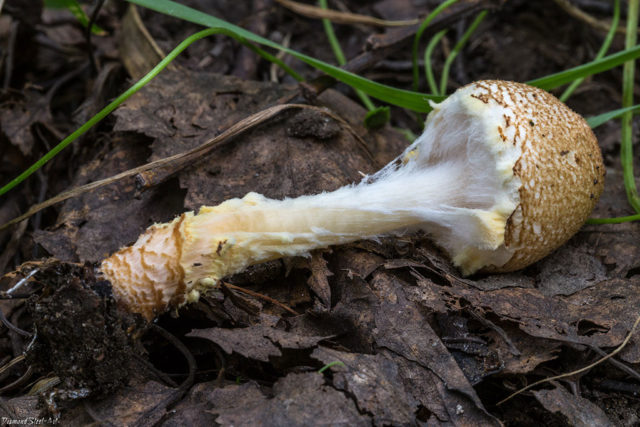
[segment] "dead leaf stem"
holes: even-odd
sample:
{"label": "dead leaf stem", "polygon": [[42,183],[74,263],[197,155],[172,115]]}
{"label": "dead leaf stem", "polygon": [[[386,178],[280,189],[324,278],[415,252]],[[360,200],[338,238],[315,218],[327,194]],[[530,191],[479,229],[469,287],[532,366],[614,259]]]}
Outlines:
{"label": "dead leaf stem", "polygon": [[344,24],[360,24],[374,26],[390,27],[409,26],[418,24],[421,21],[417,19],[407,20],[385,20],[376,18],[370,16],[338,11],[329,9],[325,9],[318,7],[289,0],[276,0],[280,5],[296,13],[310,18],[321,19],[327,19],[335,23]]}
{"label": "dead leaf stem", "polygon": [[[569,0],[554,0],[555,3],[566,12],[573,17],[589,25],[598,30],[606,32],[610,30],[611,26],[611,22],[602,21],[583,11],[579,8],[571,4]],[[615,33],[622,34],[626,33],[624,26],[618,26]]]}
{"label": "dead leaf stem", "polygon": [[257,298],[262,299],[277,306],[282,308],[287,311],[296,316],[300,314],[294,310],[283,303],[277,300],[263,294],[240,287],[227,282],[222,282],[222,284],[230,289],[240,292],[244,293]]}
{"label": "dead leaf stem", "polygon": [[[236,123],[219,135],[208,140],[201,145],[191,150],[161,159],[133,168],[110,177],[64,191],[57,195],[41,203],[34,205],[25,213],[0,226],[0,231],[25,219],[46,208],[63,201],[116,182],[123,179],[154,169],[163,168],[171,169],[171,174],[175,173],[207,154],[215,147],[221,143],[242,133],[270,119],[284,111],[293,108],[314,110],[327,115],[337,121],[353,135],[369,156],[369,152],[364,141],[346,121],[332,112],[325,108],[301,104],[283,104],[267,108]],[[146,186],[157,185],[156,179],[151,178],[150,182],[145,182]],[[162,174],[165,178],[168,174]]]}

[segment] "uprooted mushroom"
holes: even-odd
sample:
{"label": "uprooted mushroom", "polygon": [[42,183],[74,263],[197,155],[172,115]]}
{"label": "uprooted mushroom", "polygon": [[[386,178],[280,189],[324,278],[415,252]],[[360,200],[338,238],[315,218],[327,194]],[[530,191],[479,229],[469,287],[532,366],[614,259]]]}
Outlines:
{"label": "uprooted mushroom", "polygon": [[283,200],[273,200],[252,192],[241,199],[228,200],[215,207],[202,206],[197,214],[188,211],[170,222],[149,227],[134,245],[122,249],[103,261],[99,268],[104,278],[111,282],[115,298],[130,310],[150,319],[166,310],[198,299],[200,293],[216,285],[218,281],[251,265],[282,257],[306,254],[313,249],[391,234],[398,235],[422,229],[450,256],[454,264],[466,275],[479,271],[507,272],[525,267],[547,255],[568,240],[588,218],[602,191],[605,171],[596,138],[584,119],[547,92],[524,84],[500,81],[479,81],[461,88],[434,109],[428,116],[424,133],[396,160],[358,184],[343,187],[335,191]]}

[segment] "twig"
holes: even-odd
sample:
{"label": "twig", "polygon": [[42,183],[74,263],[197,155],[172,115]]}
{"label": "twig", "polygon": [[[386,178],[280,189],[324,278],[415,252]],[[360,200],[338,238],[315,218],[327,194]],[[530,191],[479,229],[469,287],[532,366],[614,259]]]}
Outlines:
{"label": "twig", "polygon": [[335,23],[344,24],[360,24],[374,26],[390,27],[407,26],[415,25],[420,22],[418,19],[408,20],[399,20],[395,21],[379,19],[374,17],[322,8],[289,0],[275,0],[280,5],[296,13],[310,18],[323,19],[327,19]]}
{"label": "twig", "polygon": [[[629,375],[639,380],[640,380],[640,373],[639,373],[630,367],[612,357],[608,362]],[[606,356],[606,352],[595,346],[589,346],[592,350],[601,356]]]}
{"label": "twig", "polygon": [[151,363],[146,359],[140,355],[136,354],[133,354],[134,359],[143,365],[145,369],[147,369],[157,376],[157,378],[163,381],[171,387],[176,388],[178,387],[178,384],[171,379],[167,374],[158,369]]}
{"label": "twig", "polygon": [[0,393],[4,393],[19,387],[28,381],[32,376],[34,370],[33,370],[32,366],[28,366],[26,372],[19,378],[13,382],[1,388],[0,389]]}
{"label": "twig", "polygon": [[267,296],[254,291],[249,290],[232,284],[227,282],[222,282],[222,285],[234,290],[250,295],[257,298],[262,299],[280,307],[293,314],[297,316],[299,313],[279,301]]}
{"label": "twig", "polygon": [[[163,167],[172,168],[172,174],[199,159],[210,151],[221,142],[241,134],[250,129],[274,117],[283,111],[294,108],[315,110],[327,115],[338,121],[350,131],[361,145],[366,148],[364,141],[351,128],[344,120],[326,109],[302,104],[285,104],[271,107],[250,116],[236,123],[218,136],[210,139],[198,147],[188,151],[165,158],[128,170],[105,179],[100,180],[65,191],[39,204],[33,206],[24,214],[0,226],[0,231],[31,216],[41,210],[68,199],[98,188],[108,185],[125,178],[143,173],[152,169]],[[156,184],[145,182],[143,177],[143,185],[154,185]]]}
{"label": "twig", "polygon": [[[610,30],[612,24],[602,21],[601,21],[583,11],[577,7],[571,4],[570,0],[554,0],[555,3],[564,10],[570,15],[580,20],[597,29],[605,32]],[[626,33],[625,27],[618,27],[616,30],[617,33],[622,34]]]}
{"label": "twig", "polygon": [[[270,81],[277,83],[279,82],[278,73],[280,69],[276,63],[271,63],[270,68]],[[291,38],[292,34],[291,32],[287,32],[282,40],[282,45],[286,48],[290,47]],[[276,58],[283,60],[287,54],[284,50],[279,50],[276,54]]]}
{"label": "twig", "polygon": [[498,402],[495,406],[499,406],[521,393],[541,384],[576,375],[583,373],[611,358],[617,354],[627,345],[634,333],[640,321],[640,314],[636,319],[630,331],[620,345],[610,353],[598,360],[584,367],[574,371],[543,379],[535,382],[513,393],[506,398]]}
{"label": "twig", "polygon": [[18,356],[14,358],[8,363],[0,367],[0,374],[2,374],[6,371],[25,359],[25,355],[24,354]]}
{"label": "twig", "polygon": [[0,311],[0,321],[9,329],[19,334],[27,337],[31,337],[33,335],[32,334],[16,326],[8,320],[4,314],[4,313],[1,308]]}
{"label": "twig", "polygon": [[8,296],[12,296],[13,293],[27,283],[30,278],[36,274],[39,270],[39,268],[35,268],[29,272],[25,277],[21,279],[13,286],[8,290],[4,293]]}
{"label": "twig", "polygon": [[[347,71],[358,74],[370,68],[382,60],[390,57],[394,53],[407,48],[406,44],[413,39],[418,28],[418,23],[414,26],[395,28],[383,34],[376,34],[369,37],[367,41],[367,50],[361,54],[351,59],[343,68]],[[485,9],[494,9],[502,6],[503,0],[467,0],[456,3],[439,14],[430,24],[423,35],[427,37],[436,33],[462,18]],[[308,82],[315,91],[316,95],[335,84],[335,80],[324,75]]]}
{"label": "twig", "polygon": [[507,345],[512,355],[520,357],[521,353],[503,329],[489,320],[472,310],[469,313],[473,318],[496,332],[503,340]]}
{"label": "twig", "polygon": [[155,324],[150,324],[151,329],[156,332],[168,341],[182,353],[186,360],[188,365],[188,374],[186,379],[178,387],[178,392],[184,393],[190,387],[194,380],[196,368],[197,367],[195,359],[193,355],[187,347],[175,336],[163,328]]}

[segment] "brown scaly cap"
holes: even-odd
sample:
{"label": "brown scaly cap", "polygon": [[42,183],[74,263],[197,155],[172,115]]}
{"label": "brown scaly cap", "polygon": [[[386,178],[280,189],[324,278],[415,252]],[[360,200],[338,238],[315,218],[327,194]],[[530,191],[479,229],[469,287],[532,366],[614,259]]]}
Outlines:
{"label": "brown scaly cap", "polygon": [[498,131],[504,143],[519,144],[522,154],[513,169],[514,175],[520,178],[522,184],[519,190],[520,203],[507,222],[505,237],[505,247],[516,250],[510,260],[501,267],[494,267],[489,270],[507,272],[523,268],[547,255],[567,241],[583,224],[589,216],[603,191],[605,171],[597,141],[591,129],[584,119],[548,92],[520,83],[500,81],[483,81],[472,83],[479,88],[472,96],[485,104],[495,104],[515,112],[512,117],[504,116],[504,127],[499,127]]}

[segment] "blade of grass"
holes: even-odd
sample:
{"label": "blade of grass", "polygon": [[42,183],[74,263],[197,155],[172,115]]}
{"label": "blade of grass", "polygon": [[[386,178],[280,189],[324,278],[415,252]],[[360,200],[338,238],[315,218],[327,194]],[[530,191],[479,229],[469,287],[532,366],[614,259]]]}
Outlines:
{"label": "blade of grass", "polygon": [[442,30],[433,36],[429,42],[425,50],[424,57],[424,66],[425,76],[429,86],[431,93],[437,94],[439,90],[436,82],[434,76],[432,68],[431,61],[433,50],[438,43],[446,33],[449,30]]}
{"label": "blade of grass", "polygon": [[627,49],[590,62],[567,70],[529,81],[527,83],[545,90],[550,90],[563,85],[569,83],[578,78],[585,77],[605,71],[619,66],[628,61],[634,60],[640,57],[640,46],[637,45],[632,48]]}
{"label": "blade of grass", "polygon": [[[346,59],[333,28],[333,26],[330,20],[324,17],[321,21],[326,35],[337,61],[340,66],[342,66],[347,63]],[[326,10],[328,9],[327,0],[319,0],[318,3],[321,9]]]}
{"label": "blade of grass", "polygon": [[429,112],[431,109],[428,103],[429,100],[441,101],[443,97],[398,89],[372,81],[332,65],[286,47],[218,18],[169,0],[127,0],[127,1],[155,11],[173,16],[194,23],[209,27],[223,28],[244,39],[259,43],[265,46],[283,51],[340,81],[348,85],[361,90],[370,96],[393,105],[419,112]]}
{"label": "blade of grass", "polygon": [[485,9],[484,11],[480,12],[458,42],[456,44],[453,49],[447,57],[444,64],[441,77],[440,89],[439,94],[442,95],[446,95],[446,90],[449,73],[451,65],[470,37],[480,24],[488,13]]}
{"label": "blade of grass", "polygon": [[[419,112],[427,112],[431,110],[426,101],[431,100],[438,102],[443,100],[442,96],[424,94],[416,92],[397,89],[377,83],[298,52],[215,17],[169,0],[126,0],[132,3],[191,22],[210,27],[216,27],[225,28],[244,38],[287,53],[340,81],[353,87],[362,90],[369,95],[393,105]],[[635,47],[571,69],[530,81],[529,84],[548,90],[569,83],[578,78],[605,71],[618,66],[629,60],[640,57],[640,45]]]}
{"label": "blade of grass", "polygon": [[345,367],[347,366],[342,362],[340,361],[334,361],[325,365],[317,371],[319,372],[317,373],[322,373],[326,370],[334,366],[339,365]]}
{"label": "blade of grass", "polygon": [[613,119],[620,117],[625,113],[630,111],[633,112],[640,110],[640,104],[632,106],[611,111],[595,116],[585,119],[591,128],[596,128],[606,122]]}
{"label": "blade of grass", "polygon": [[[337,61],[340,66],[344,66],[347,61],[342,49],[336,36],[331,21],[323,17],[322,22],[326,34]],[[354,89],[357,95],[368,110],[372,111],[376,109],[375,105],[365,93],[358,89]],[[319,0],[319,5],[321,9],[326,10],[328,9],[327,0]]]}
{"label": "blade of grass", "polygon": [[[620,154],[623,172],[623,179],[628,201],[635,211],[640,213],[640,197],[637,191],[633,169],[633,156],[632,123],[633,111],[627,111],[622,115],[621,122],[621,149]],[[625,47],[627,50],[636,47],[638,20],[638,15],[640,7],[640,0],[629,0],[628,5]],[[635,65],[635,61],[632,60],[625,63],[623,67],[623,81],[622,108],[633,106],[633,98]]]}
{"label": "blade of grass", "polygon": [[183,51],[194,42],[208,36],[216,34],[223,34],[235,37],[235,34],[229,34],[228,30],[216,28],[203,30],[189,37],[182,42],[175,48],[150,71],[126,91],[119,96],[76,130],[64,139],[31,166],[7,184],[0,188],[0,196],[6,193],[23,181],[49,161],[70,144],[103,119],[125,101],[143,87],[165,68],[172,61]]}
{"label": "blade of grass", "polygon": [[428,26],[436,16],[458,0],[447,0],[442,3],[431,12],[422,22],[417,31],[413,41],[412,50],[412,62],[413,84],[413,90],[417,92],[419,85],[419,73],[417,57],[418,57],[418,48],[421,37]]}
{"label": "blade of grass", "polygon": [[[52,8],[61,9],[66,8],[77,20],[82,26],[86,28],[89,23],[89,19],[77,0],[45,0],[44,3],[45,7]],[[91,30],[93,34],[101,36],[106,34],[106,31],[101,28],[95,24],[92,24]]]}
{"label": "blade of grass", "polygon": [[586,222],[586,224],[590,224],[594,225],[599,224],[616,224],[634,221],[640,220],[640,213],[635,215],[626,216],[622,217],[606,218],[589,218]]}
{"label": "blade of grass", "polygon": [[[610,29],[602,45],[595,58],[596,60],[602,58],[606,53],[609,49],[617,30],[619,22],[620,14],[620,9],[619,0],[614,0],[614,9],[613,16]],[[568,99],[578,86],[584,81],[584,77],[581,77],[572,82],[562,94],[559,99],[564,102]]]}

